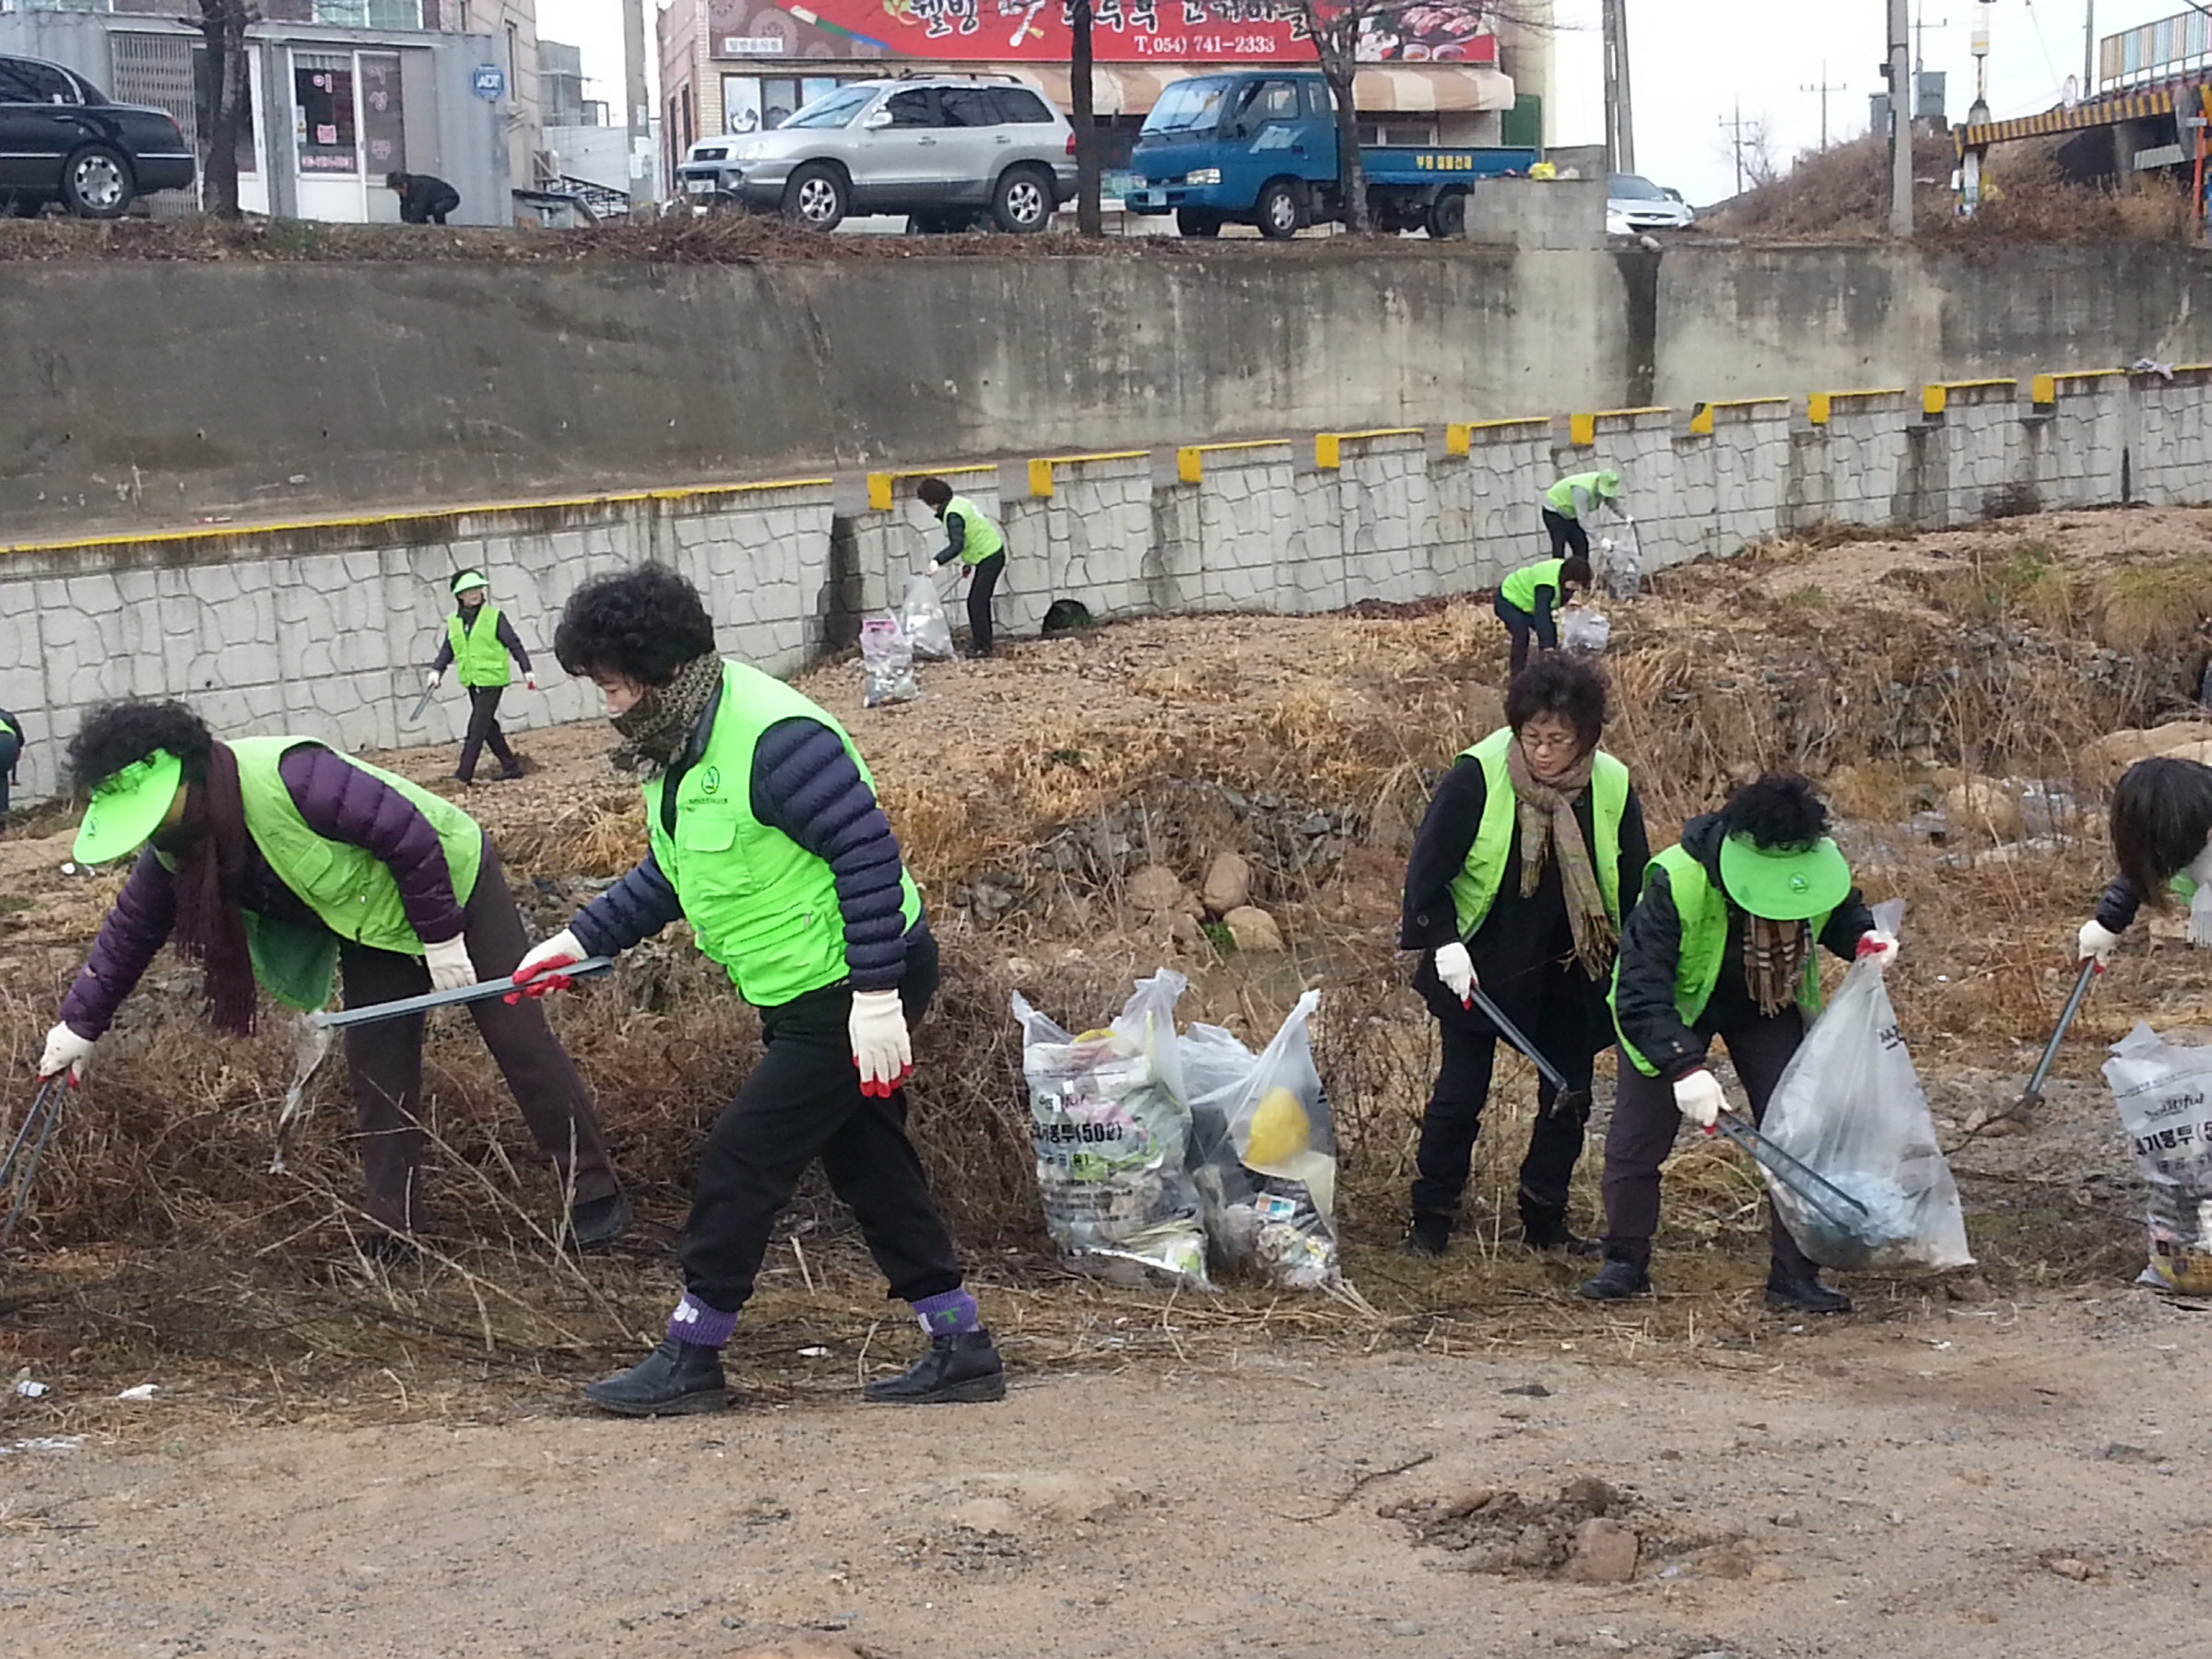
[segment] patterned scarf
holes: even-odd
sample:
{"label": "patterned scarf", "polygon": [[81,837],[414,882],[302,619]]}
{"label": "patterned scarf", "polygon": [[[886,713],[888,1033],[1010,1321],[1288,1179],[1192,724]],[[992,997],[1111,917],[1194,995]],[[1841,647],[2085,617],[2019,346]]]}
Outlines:
{"label": "patterned scarf", "polygon": [[613,752],[609,759],[616,771],[632,774],[664,772],[679,758],[690,735],[723,681],[723,661],[716,653],[708,653],[684,664],[666,686],[647,688],[638,702],[611,723],[624,741]]}
{"label": "patterned scarf", "polygon": [[1507,748],[1508,773],[1515,796],[1521,841],[1521,893],[1525,899],[1536,892],[1547,857],[1558,857],[1574,945],[1574,961],[1592,981],[1601,980],[1610,972],[1618,947],[1618,932],[1606,907],[1586,841],[1574,813],[1575,801],[1587,790],[1594,768],[1594,749],[1586,752],[1556,785],[1537,781],[1517,738]]}
{"label": "patterned scarf", "polygon": [[237,764],[229,747],[218,741],[212,746],[204,779],[189,786],[183,815],[173,835],[175,867],[171,882],[176,900],[175,946],[181,957],[202,964],[205,1009],[217,1030],[239,1036],[253,1033],[257,1018],[257,988],[241,900],[249,843]]}
{"label": "patterned scarf", "polygon": [[1805,921],[1776,921],[1747,913],[1744,968],[1747,993],[1763,1016],[1776,1016],[1795,1003],[1811,944],[1810,925]]}

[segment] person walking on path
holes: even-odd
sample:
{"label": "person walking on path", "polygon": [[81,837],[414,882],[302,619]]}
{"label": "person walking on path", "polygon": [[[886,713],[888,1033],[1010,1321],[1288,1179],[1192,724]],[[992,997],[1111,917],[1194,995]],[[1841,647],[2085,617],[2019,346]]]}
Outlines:
{"label": "person walking on path", "polygon": [[1400,947],[1424,953],[1412,982],[1438,1021],[1442,1062],[1423,1118],[1406,1248],[1414,1254],[1442,1254],[1460,1214],[1500,1033],[1470,1000],[1478,987],[1566,1077],[1570,1097],[1542,1080],[1517,1197],[1525,1245],[1595,1254],[1568,1226],[1569,1184],[1583,1146],[1594,1055],[1611,1040],[1606,994],[1625,907],[1633,903],[1649,853],[1640,801],[1625,764],[1598,747],[1606,712],[1607,682],[1596,665],[1557,654],[1541,659],[1512,681],[1505,700],[1506,725],[1463,752],[1433,797],[1408,861]]}
{"label": "person walking on path", "polygon": [[2189,907],[2189,942],[2198,947],[2212,945],[2212,767],[2172,757],[2157,757],[2133,763],[2115,784],[2109,812],[2109,834],[2120,870],[2106,888],[2093,914],[2077,935],[2077,961],[2094,961],[2101,971],[2144,904],[2163,912],[2171,896],[2180,896]]}
{"label": "person walking on path", "polygon": [[[1612,999],[1619,1041],[1616,1101],[1606,1146],[1603,1188],[1607,1224],[1604,1266],[1581,1288],[1584,1298],[1610,1301],[1648,1291],[1652,1241],[1660,1217],[1661,1172],[1682,1122],[1711,1131],[1726,1102],[1705,1063],[1712,1040],[1723,1040],[1759,1122],[1820,999],[1816,944],[1844,959],[1873,956],[1885,970],[1899,948],[1893,936],[1877,930],[1843,856],[1828,834],[1827,811],[1802,776],[1771,773],[1738,790],[1719,812],[1693,818],[1678,844],[1652,859],[1641,896],[1624,930]],[[1769,1204],[1771,1263],[1765,1300],[1771,1308],[1813,1314],[1849,1312],[1851,1299],[1828,1286]]]}
{"label": "person walking on path", "polygon": [[19,718],[6,709],[0,707],[0,814],[9,811],[11,786],[19,781],[17,774],[23,745],[23,728]]}
{"label": "person walking on path", "polygon": [[973,658],[987,658],[994,653],[994,630],[991,608],[993,594],[1006,566],[1006,540],[1001,529],[969,499],[956,494],[943,478],[933,477],[921,479],[915,487],[915,496],[929,507],[945,526],[948,541],[933,561],[939,567],[959,559],[970,570],[971,582],[967,602],[971,641],[965,654]]}
{"label": "person walking on path", "polygon": [[464,571],[452,579],[456,609],[446,620],[445,636],[426,677],[426,690],[438,687],[447,667],[457,665],[458,677],[470,700],[470,714],[454,776],[462,783],[472,783],[481,750],[488,746],[500,767],[500,779],[512,780],[524,776],[522,766],[509,747],[497,719],[500,703],[512,678],[512,665],[520,665],[528,691],[537,689],[530,658],[506,614],[488,601],[488,583],[480,571]]}
{"label": "person walking on path", "polygon": [[1550,536],[1550,556],[1555,559],[1569,553],[1586,561],[1591,552],[1584,515],[1602,503],[1621,518],[1628,516],[1621,503],[1621,478],[1618,471],[1602,468],[1561,477],[1547,490],[1541,510],[1542,524]]}
{"label": "person walking on path", "polygon": [[715,653],[713,626],[693,585],[667,568],[650,565],[588,582],[570,598],[554,640],[559,661],[600,686],[621,742],[616,768],[642,774],[648,851],[628,875],[521,959],[515,982],[530,996],[567,984],[563,968],[589,955],[615,955],[681,919],[762,1018],[762,1055],[709,1134],[678,1253],[686,1285],[660,1344],[637,1365],[584,1390],[591,1403],[618,1415],[651,1416],[716,1410],[728,1403],[721,1355],[755,1286],[775,1218],[816,1159],[855,1218],[893,1297],[911,1303],[931,1346],[902,1376],[867,1382],[867,1398],[904,1404],[996,1400],[1005,1393],[1003,1364],[969,1290],[905,1125],[911,1033],[938,986],[938,950],[864,760],[834,717],[778,680]]}
{"label": "person walking on path", "polygon": [[1517,677],[1527,665],[1532,633],[1540,648],[1547,652],[1558,650],[1556,612],[1566,605],[1577,589],[1588,590],[1594,579],[1588,559],[1580,556],[1542,560],[1512,571],[1500,583],[1494,604],[1494,612],[1507,626],[1511,641],[1510,674]]}
{"label": "person walking on path", "polygon": [[414,174],[396,171],[386,173],[385,186],[400,197],[400,213],[403,223],[446,225],[448,214],[459,209],[462,196],[449,182],[429,174]]}
{"label": "person walking on path", "polygon": [[[289,1008],[312,1011],[328,1002],[335,969],[349,1008],[505,976],[522,958],[524,930],[490,839],[464,811],[417,785],[307,737],[264,736],[221,741],[182,702],[124,701],[96,710],[68,745],[69,769],[90,798],[75,843],[75,859],[91,865],[138,855],[47,1038],[39,1073],[80,1077],[88,1057],[165,941],[202,967],[206,1011],[218,1032],[245,1036],[257,1025],[256,981]],[[611,1169],[590,1092],[536,1006],[509,1006],[495,998],[469,1009],[537,1144],[571,1193],[571,1228],[578,1244],[604,1243],[623,1230],[630,1213]],[[422,1221],[422,1015],[347,1027],[346,1051],[359,1131],[370,1219],[383,1230],[373,1249],[398,1257]]]}

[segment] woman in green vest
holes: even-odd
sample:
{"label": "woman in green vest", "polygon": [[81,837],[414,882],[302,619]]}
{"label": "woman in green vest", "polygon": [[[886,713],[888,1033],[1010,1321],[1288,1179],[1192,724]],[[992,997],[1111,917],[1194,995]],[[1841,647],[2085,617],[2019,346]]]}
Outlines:
{"label": "woman in green vest", "polygon": [[10,786],[15,782],[22,747],[22,728],[18,718],[6,709],[0,709],[0,814],[9,809]]}
{"label": "woman in green vest", "polygon": [[1494,603],[1494,613],[1506,624],[1511,639],[1511,674],[1517,677],[1527,664],[1532,632],[1543,651],[1558,650],[1555,612],[1568,604],[1576,589],[1587,590],[1593,582],[1593,570],[1585,556],[1564,559],[1554,558],[1524,566],[1509,573],[1501,582]]}
{"label": "woman in green vest", "polygon": [[[1603,1187],[1607,1220],[1604,1266],[1582,1289],[1591,1300],[1616,1300],[1650,1290],[1651,1243],[1660,1217],[1661,1172],[1683,1121],[1710,1132],[1726,1102],[1705,1063],[1713,1038],[1724,1041],[1757,1123],[1819,1002],[1818,945],[1844,959],[1874,955],[1885,968],[1897,953],[1897,940],[1878,931],[1828,829],[1827,810],[1802,776],[1771,773],[1738,790],[1720,811],[1691,819],[1679,841],[1653,859],[1622,942],[1612,998],[1619,1045],[1616,1103],[1606,1139]],[[1775,1309],[1817,1314],[1849,1312],[1849,1297],[1829,1287],[1770,1206],[1771,1265],[1765,1299]]]}
{"label": "woman in green vest", "polygon": [[[464,811],[417,785],[306,737],[268,736],[220,741],[181,702],[130,701],[96,710],[68,745],[70,771],[90,797],[74,848],[76,861],[96,865],[136,854],[131,873],[49,1035],[40,1073],[80,1076],[87,1058],[165,941],[202,967],[206,1010],[218,1031],[242,1036],[256,1028],[259,985],[292,1009],[315,1010],[328,1002],[335,971],[350,1008],[507,976],[524,954],[524,928],[491,841]],[[572,1192],[571,1225],[578,1243],[600,1243],[620,1233],[629,1216],[608,1161],[590,1092],[538,1011],[493,1000],[469,1008],[537,1143]],[[348,1027],[345,1043],[359,1128],[371,1220],[384,1230],[371,1248],[398,1256],[421,1221],[421,1014]]]}
{"label": "woman in green vest", "polygon": [[958,559],[970,570],[971,579],[967,601],[971,641],[965,654],[980,659],[993,655],[994,635],[991,607],[993,594],[1006,566],[1006,541],[1001,529],[969,499],[956,494],[944,479],[933,477],[918,481],[914,494],[944,523],[948,543],[934,560],[939,567]]}
{"label": "woman in green vest", "polygon": [[1406,1249],[1420,1254],[1442,1253],[1460,1212],[1500,1033],[1471,1003],[1478,986],[1569,1080],[1569,1098],[1543,1081],[1517,1195],[1524,1243],[1591,1253],[1567,1225],[1569,1183],[1583,1144],[1594,1057],[1610,1038],[1605,995],[1626,903],[1632,903],[1649,851],[1639,800],[1625,765],[1598,747],[1606,710],[1607,683],[1594,665],[1556,654],[1540,660],[1512,681],[1505,704],[1508,725],[1464,752],[1436,791],[1408,865],[1400,947],[1424,953],[1413,982],[1439,1023],[1442,1062],[1423,1119]]}
{"label": "woman in green vest", "polygon": [[1591,549],[1583,516],[1602,503],[1618,517],[1628,516],[1621,503],[1622,482],[1618,470],[1598,469],[1561,477],[1547,490],[1541,510],[1542,523],[1550,538],[1551,554],[1555,559],[1569,554],[1587,560]]}
{"label": "woman in green vest", "polygon": [[512,664],[522,667],[526,689],[537,689],[530,657],[509,618],[498,606],[488,603],[488,584],[480,571],[459,571],[451,582],[457,610],[447,618],[444,639],[426,676],[426,690],[436,688],[449,665],[454,666],[470,702],[470,714],[454,776],[462,783],[472,783],[480,752],[488,744],[500,765],[502,781],[524,776],[521,764],[507,744],[497,718],[499,706],[512,677]]}
{"label": "woman in green vest", "polygon": [[852,1211],[893,1296],[910,1302],[931,1346],[904,1375],[868,1382],[866,1398],[906,1405],[1002,1398],[1005,1374],[905,1129],[912,1028],[938,986],[938,952],[865,764],[830,712],[771,677],[715,653],[713,625],[692,584],[667,568],[649,565],[587,582],[568,601],[554,643],[563,667],[599,685],[618,735],[616,768],[642,777],[649,847],[638,866],[522,959],[515,980],[534,995],[567,983],[562,969],[587,955],[615,955],[680,920],[761,1018],[762,1054],[709,1134],[678,1253],[687,1282],[660,1344],[634,1368],[586,1388],[591,1403],[619,1415],[655,1416],[721,1409],[728,1400],[721,1356],[753,1290],[776,1217],[815,1160]]}

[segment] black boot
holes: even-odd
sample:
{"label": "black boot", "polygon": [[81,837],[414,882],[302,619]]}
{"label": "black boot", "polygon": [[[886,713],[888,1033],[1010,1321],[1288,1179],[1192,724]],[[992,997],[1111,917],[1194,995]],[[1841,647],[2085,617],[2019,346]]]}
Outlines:
{"label": "black boot", "polygon": [[1606,1259],[1599,1272],[1581,1286],[1580,1293],[1584,1299],[1601,1301],[1622,1300],[1637,1295],[1649,1293],[1652,1288],[1647,1269],[1633,1262],[1618,1258]]}
{"label": "black boot", "polygon": [[584,1392],[590,1403],[617,1415],[653,1417],[719,1411],[727,1406],[727,1390],[720,1359],[720,1349],[667,1338],[631,1370],[586,1386]]}
{"label": "black boot", "polygon": [[1601,1247],[1596,1241],[1575,1235],[1568,1225],[1564,1211],[1523,1209],[1523,1244],[1536,1251],[1560,1251],[1571,1256],[1592,1257],[1601,1253]]}
{"label": "black boot", "polygon": [[1766,1305],[1771,1309],[1816,1315],[1828,1315],[1850,1312],[1853,1305],[1849,1296],[1822,1283],[1817,1276],[1794,1278],[1771,1274],[1765,1291]]}
{"label": "black boot", "polygon": [[571,1210],[570,1222],[572,1238],[577,1249],[587,1249],[611,1242],[626,1231],[632,1219],[632,1211],[626,1197],[619,1192],[602,1198],[579,1202]]}
{"label": "black boot", "polygon": [[919,1404],[986,1402],[1004,1399],[1006,1388],[1003,1362],[987,1330],[980,1327],[961,1334],[933,1336],[930,1347],[902,1375],[866,1382],[864,1391],[865,1398],[878,1403]]}
{"label": "black boot", "polygon": [[1454,1218],[1449,1215],[1432,1211],[1414,1211],[1400,1247],[1402,1253],[1414,1256],[1441,1257],[1447,1253]]}

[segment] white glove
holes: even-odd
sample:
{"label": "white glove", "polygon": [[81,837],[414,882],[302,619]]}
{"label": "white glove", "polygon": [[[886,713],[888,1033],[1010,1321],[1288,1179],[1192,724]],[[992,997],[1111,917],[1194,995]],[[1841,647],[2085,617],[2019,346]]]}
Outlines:
{"label": "white glove", "polygon": [[526,671],[524,677],[524,685],[526,690],[535,691],[538,688],[534,672]]}
{"label": "white glove", "polygon": [[39,1069],[41,1078],[50,1077],[66,1069],[71,1086],[76,1086],[81,1079],[85,1063],[94,1049],[95,1040],[78,1034],[65,1023],[56,1023],[48,1033]]}
{"label": "white glove", "polygon": [[864,1095],[888,1098],[912,1071],[910,1036],[900,998],[897,991],[854,992],[849,1023],[849,1034]]}
{"label": "white glove", "polygon": [[1434,962],[1440,981],[1466,1006],[1472,1006],[1471,992],[1478,983],[1469,952],[1464,943],[1455,940],[1435,950]]}
{"label": "white glove", "polygon": [[571,976],[559,972],[559,969],[584,959],[589,955],[571,929],[564,929],[529,950],[513,970],[512,979],[524,994],[538,997],[549,991],[566,989],[571,982]]}
{"label": "white glove", "polygon": [[473,985],[479,980],[469,953],[465,935],[457,935],[451,939],[439,943],[425,943],[426,959],[433,989],[442,991]]}
{"label": "white glove", "polygon": [[426,690],[435,688],[441,684],[442,676],[441,672],[433,670],[426,672],[424,684]]}
{"label": "white glove", "polygon": [[1710,1071],[1701,1067],[1675,1081],[1673,1088],[1678,1110],[1688,1122],[1709,1132],[1715,1126],[1725,1101],[1721,1086]]}
{"label": "white glove", "polygon": [[1895,936],[1879,928],[1869,930],[1859,938],[1855,952],[1856,959],[1871,959],[1878,971],[1885,971],[1894,961],[1899,952],[1899,943]]}
{"label": "white glove", "polygon": [[2103,926],[2093,918],[2084,924],[2077,935],[2077,961],[2094,961],[2100,971],[2109,967],[2111,954],[2121,941],[2121,935]]}

